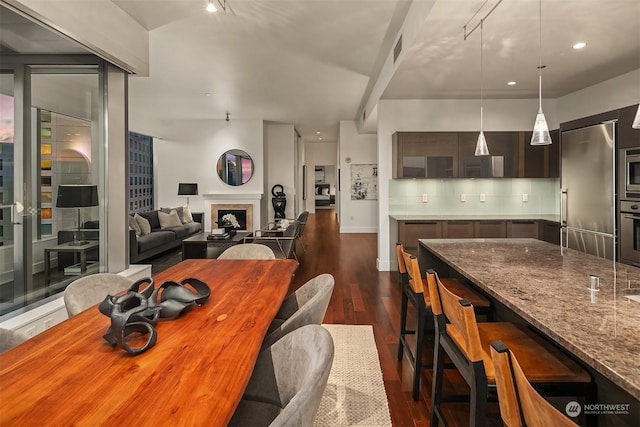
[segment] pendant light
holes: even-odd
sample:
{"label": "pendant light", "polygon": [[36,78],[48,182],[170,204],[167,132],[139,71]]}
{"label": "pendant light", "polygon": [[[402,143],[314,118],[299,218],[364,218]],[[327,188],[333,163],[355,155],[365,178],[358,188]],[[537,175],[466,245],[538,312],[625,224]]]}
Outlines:
{"label": "pendant light", "polygon": [[475,156],[488,156],[489,152],[485,137],[483,131],[483,19],[480,22],[480,35],[481,47],[480,51],[481,79],[480,108],[480,131],[477,142],[475,150]]}
{"label": "pendant light", "polygon": [[640,129],[640,105],[639,103],[638,109],[633,122],[632,124],[632,128],[636,129]]}
{"label": "pendant light", "polygon": [[542,0],[539,0],[539,64],[538,68],[539,72],[539,110],[535,122],[530,145],[549,145],[553,143],[550,136],[546,119],[542,110],[542,92],[541,88],[542,82],[541,75],[543,67],[541,59],[542,45],[542,17],[541,6]]}

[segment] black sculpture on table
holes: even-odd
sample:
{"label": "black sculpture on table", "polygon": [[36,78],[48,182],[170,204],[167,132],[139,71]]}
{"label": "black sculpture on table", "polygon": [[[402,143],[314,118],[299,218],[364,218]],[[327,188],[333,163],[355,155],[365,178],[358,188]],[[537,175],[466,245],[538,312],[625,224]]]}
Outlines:
{"label": "black sculpture on table", "polygon": [[286,199],[286,195],[284,192],[283,185],[277,184],[272,187],[271,193],[272,191],[272,204],[275,212],[274,219],[281,219],[285,218]]}

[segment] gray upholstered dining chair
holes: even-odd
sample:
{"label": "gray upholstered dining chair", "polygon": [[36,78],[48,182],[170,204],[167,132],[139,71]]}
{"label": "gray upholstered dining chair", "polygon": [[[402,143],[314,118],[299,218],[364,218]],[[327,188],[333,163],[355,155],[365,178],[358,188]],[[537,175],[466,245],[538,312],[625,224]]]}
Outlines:
{"label": "gray upholstered dining chair", "polygon": [[333,361],[334,351],[333,339],[328,331],[319,325],[307,325],[288,334],[260,354],[244,394],[228,426],[238,426],[303,427],[312,426],[324,392]]}
{"label": "gray upholstered dining chair", "polygon": [[266,245],[254,243],[246,243],[232,246],[226,249],[217,259],[275,259],[275,255],[272,249]]}
{"label": "gray upholstered dining chair", "polygon": [[9,329],[0,328],[0,353],[3,353],[13,347],[27,340],[28,338],[27,336],[19,332],[14,331]]}
{"label": "gray upholstered dining chair", "polygon": [[321,274],[308,281],[292,294],[286,298],[269,328],[267,335],[263,342],[262,349],[266,348],[288,333],[305,325],[313,324],[320,325],[326,312],[331,297],[335,282],[334,277],[330,274]]}
{"label": "gray upholstered dining chair", "polygon": [[111,273],[98,273],[79,278],[68,285],[64,294],[64,301],[69,317],[71,317],[103,301],[107,295],[113,295],[129,288],[134,282],[130,279],[123,276]]}

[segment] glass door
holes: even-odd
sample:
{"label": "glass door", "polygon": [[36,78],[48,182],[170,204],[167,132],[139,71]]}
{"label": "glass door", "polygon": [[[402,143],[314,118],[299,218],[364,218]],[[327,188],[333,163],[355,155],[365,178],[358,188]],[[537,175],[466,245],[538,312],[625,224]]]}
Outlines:
{"label": "glass door", "polygon": [[[99,206],[78,206],[57,200],[61,186],[92,187],[101,195],[104,187],[102,160],[104,155],[101,127],[103,122],[100,118],[99,69],[97,65],[75,66],[39,66],[26,64],[0,74],[0,287],[0,316],[58,293],[79,276],[101,271],[100,248]],[[87,243],[74,246],[78,241]]]}

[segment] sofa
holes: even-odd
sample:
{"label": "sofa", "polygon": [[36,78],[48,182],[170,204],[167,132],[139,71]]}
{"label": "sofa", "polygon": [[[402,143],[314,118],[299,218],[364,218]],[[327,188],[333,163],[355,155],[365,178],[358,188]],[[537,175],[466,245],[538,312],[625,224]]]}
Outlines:
{"label": "sofa", "polygon": [[162,228],[159,216],[160,211],[165,214],[180,208],[171,209],[161,208],[163,209],[135,214],[147,220],[150,228],[150,233],[139,233],[135,225],[140,219],[130,215],[129,240],[130,263],[137,263],[148,258],[168,250],[181,246],[183,239],[187,238],[199,233],[203,230],[203,213],[192,213],[193,221],[185,221],[181,216],[180,221],[181,224]]}

